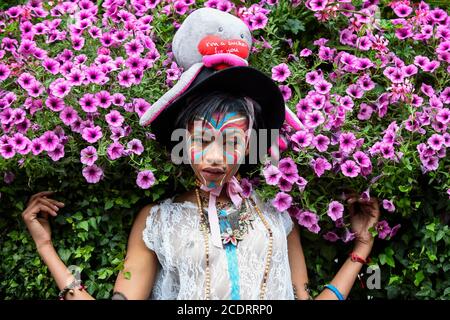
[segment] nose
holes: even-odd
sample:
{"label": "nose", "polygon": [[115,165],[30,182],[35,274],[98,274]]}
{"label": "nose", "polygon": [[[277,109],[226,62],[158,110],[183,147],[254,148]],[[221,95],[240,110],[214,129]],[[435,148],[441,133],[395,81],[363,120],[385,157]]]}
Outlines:
{"label": "nose", "polygon": [[205,151],[204,156],[204,160],[206,164],[211,165],[217,164],[222,165],[224,162],[224,156],[223,147],[221,143],[220,144],[220,139],[216,139],[210,143]]}

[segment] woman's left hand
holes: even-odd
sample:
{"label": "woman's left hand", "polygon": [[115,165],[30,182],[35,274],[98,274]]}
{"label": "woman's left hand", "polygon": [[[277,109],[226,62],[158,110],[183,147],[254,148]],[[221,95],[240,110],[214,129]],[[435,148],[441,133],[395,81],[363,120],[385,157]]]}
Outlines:
{"label": "woman's left hand", "polygon": [[371,196],[369,200],[363,199],[357,194],[353,192],[346,196],[346,202],[348,203],[348,207],[350,215],[351,227],[352,230],[355,234],[355,239],[357,243],[368,245],[372,245],[374,240],[368,228],[370,228],[375,226],[379,219],[380,213],[379,206],[379,202],[378,198]]}

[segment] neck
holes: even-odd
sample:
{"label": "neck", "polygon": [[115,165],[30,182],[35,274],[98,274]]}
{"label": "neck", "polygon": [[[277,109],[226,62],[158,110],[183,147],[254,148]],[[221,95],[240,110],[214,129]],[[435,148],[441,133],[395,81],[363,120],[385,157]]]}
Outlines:
{"label": "neck", "polygon": [[[221,191],[220,195],[217,197],[217,201],[224,202],[230,201],[230,197],[229,197],[225,186],[224,186]],[[199,188],[201,195],[202,193],[205,197],[209,197],[209,192],[201,189]]]}

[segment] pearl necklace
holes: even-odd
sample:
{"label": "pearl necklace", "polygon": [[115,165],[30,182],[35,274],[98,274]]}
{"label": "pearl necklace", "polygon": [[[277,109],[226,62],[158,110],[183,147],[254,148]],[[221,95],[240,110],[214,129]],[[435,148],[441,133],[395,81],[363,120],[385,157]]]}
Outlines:
{"label": "pearl necklace", "polygon": [[[200,224],[201,230],[203,234],[204,239],[206,262],[205,289],[205,300],[210,300],[211,286],[210,264],[209,257],[209,244],[208,233],[209,233],[207,224],[206,219],[203,213],[203,208],[202,203],[200,197],[200,193],[198,188],[195,189],[196,192],[198,209],[201,223]],[[270,269],[272,258],[273,238],[273,234],[271,229],[267,221],[253,199],[249,198],[251,201],[254,208],[258,214],[264,225],[269,235],[269,241],[267,254],[265,264],[264,272],[260,287],[260,300],[263,300],[266,292],[267,286],[267,281]]]}

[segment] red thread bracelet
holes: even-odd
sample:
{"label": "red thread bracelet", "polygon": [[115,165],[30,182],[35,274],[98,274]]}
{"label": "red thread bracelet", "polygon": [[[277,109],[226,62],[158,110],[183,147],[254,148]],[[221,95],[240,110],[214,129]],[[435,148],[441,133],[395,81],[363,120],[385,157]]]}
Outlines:
{"label": "red thread bracelet", "polygon": [[366,264],[370,262],[371,260],[369,256],[367,259],[364,259],[356,254],[355,252],[352,252],[348,255],[351,257],[351,261],[355,262],[359,262],[363,264]]}

